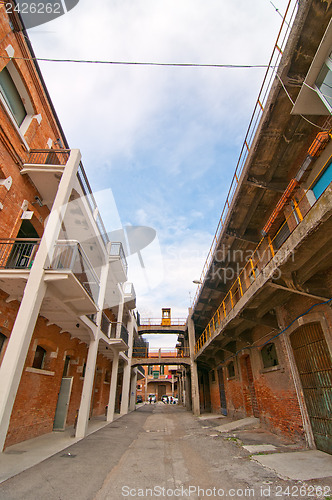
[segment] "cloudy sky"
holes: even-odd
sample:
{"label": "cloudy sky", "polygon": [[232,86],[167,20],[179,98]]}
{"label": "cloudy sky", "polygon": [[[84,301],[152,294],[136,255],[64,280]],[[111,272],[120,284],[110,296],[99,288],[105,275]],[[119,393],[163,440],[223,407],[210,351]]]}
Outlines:
{"label": "cloudy sky", "polygon": [[[264,69],[240,69],[181,67],[159,67],[39,62],[44,78],[70,146],[81,150],[84,166],[97,199],[106,228],[110,231],[129,225],[151,226],[156,232],[156,237],[150,245],[129,257],[129,279],[133,281],[137,294],[137,305],[142,317],[160,317],[162,307],[171,307],[173,317],[185,317],[196,288],[192,281],[199,277],[215,231],[264,74]],[[280,13],[285,12],[286,0],[240,0],[93,0],[81,0],[74,9],[61,18],[28,31],[37,57],[143,62],[267,65],[281,24]]]}

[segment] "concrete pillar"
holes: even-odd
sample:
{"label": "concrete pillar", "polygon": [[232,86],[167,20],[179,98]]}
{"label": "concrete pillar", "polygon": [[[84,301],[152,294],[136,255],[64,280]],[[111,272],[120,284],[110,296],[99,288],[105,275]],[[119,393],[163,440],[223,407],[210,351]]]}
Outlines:
{"label": "concrete pillar", "polygon": [[112,422],[114,418],[114,414],[116,397],[117,383],[118,375],[119,357],[119,353],[118,351],[114,351],[114,356],[112,364],[112,369],[110,389],[109,400],[107,414],[107,420],[108,422]]}
{"label": "concrete pillar", "polygon": [[194,354],[195,344],[195,332],[194,323],[192,319],[192,308],[189,308],[188,323],[188,332],[189,348],[191,364],[190,363],[191,375],[191,384],[192,406],[192,411],[195,416],[199,416],[200,414],[199,387],[198,380],[197,364],[194,358],[195,352]]}
{"label": "concrete pillar", "polygon": [[105,255],[105,262],[101,269],[100,280],[100,284],[98,298],[98,305],[99,309],[96,316],[96,321],[97,327],[92,333],[94,338],[90,341],[86,365],[84,381],[75,435],[80,438],[85,436],[87,432],[92,396],[92,392],[94,389],[94,384],[96,364],[98,352],[99,340],[102,334],[100,328],[104,305],[104,301],[108,277],[109,275],[109,260],[108,255]]}
{"label": "concrete pillar", "polygon": [[188,410],[192,410],[191,398],[190,397],[191,392],[190,387],[191,384],[190,383],[189,373],[187,372],[186,371],[185,382],[186,400],[186,407]]}
{"label": "concrete pillar", "polygon": [[171,387],[171,394],[173,398],[174,396],[174,375],[172,372]]}
{"label": "concrete pillar", "polygon": [[133,320],[132,313],[130,313],[130,318],[127,324],[128,336],[128,362],[124,368],[122,388],[122,393],[120,410],[120,414],[123,415],[128,413],[129,405],[130,380],[131,378],[131,365],[133,346],[133,336],[134,324]]}
{"label": "concrete pillar", "polygon": [[120,338],[121,334],[121,328],[123,319],[124,301],[124,297],[123,290],[121,284],[118,284],[118,286],[120,294],[120,302],[118,308],[117,320],[116,331],[116,338]]}
{"label": "concrete pillar", "polygon": [[29,347],[46,289],[44,278],[46,264],[51,259],[69,198],[72,190],[81,157],[79,150],[72,150],[61,178],[52,208],[46,224],[34,262],[30,271],[29,276],[2,363],[0,369],[0,451],[3,450],[12,411]]}
{"label": "concrete pillar", "polygon": [[82,438],[87,434],[88,423],[90,412],[91,399],[94,386],[95,371],[96,367],[96,362],[98,351],[99,338],[90,341],[84,379],[83,389],[82,391],[80,407],[78,417],[75,435],[77,437]]}
{"label": "concrete pillar", "polygon": [[134,368],[132,372],[130,388],[130,394],[129,407],[129,411],[131,411],[135,410],[136,404],[136,397],[137,377],[137,368]]}

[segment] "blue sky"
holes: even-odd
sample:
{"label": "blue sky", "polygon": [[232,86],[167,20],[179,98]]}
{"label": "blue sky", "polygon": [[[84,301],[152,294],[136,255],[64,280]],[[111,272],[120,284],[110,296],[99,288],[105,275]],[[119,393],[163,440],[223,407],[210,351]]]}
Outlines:
{"label": "blue sky", "polygon": [[[146,266],[143,270],[136,255],[129,257],[130,275],[137,293],[137,304],[142,316],[159,317],[162,307],[172,307],[173,317],[184,317],[196,290],[192,280],[198,279],[212,241],[264,73],[263,69],[190,68],[90,65],[40,62],[41,69],[70,146],[81,148],[85,168],[99,204],[105,225],[110,231],[125,225],[147,225],[158,231],[155,241],[141,252]],[[123,61],[139,61],[232,64],[268,64],[282,19],[269,0],[146,0],[111,0],[107,2],[80,0],[78,6],[61,18],[30,30],[29,34],[37,57],[95,59]],[[286,0],[274,0],[274,5],[283,13],[287,4]]]}

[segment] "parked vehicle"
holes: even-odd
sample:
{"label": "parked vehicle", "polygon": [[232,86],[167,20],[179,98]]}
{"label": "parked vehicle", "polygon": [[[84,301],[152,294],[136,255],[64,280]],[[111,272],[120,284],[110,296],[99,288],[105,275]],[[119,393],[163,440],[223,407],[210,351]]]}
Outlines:
{"label": "parked vehicle", "polygon": [[156,400],[156,395],[154,394],[149,394],[148,399],[148,400],[150,404],[152,403],[156,403],[157,399]]}
{"label": "parked vehicle", "polygon": [[161,398],[161,400],[164,404],[168,404],[169,402],[168,396],[167,395],[163,395]]}
{"label": "parked vehicle", "polygon": [[172,404],[178,404],[178,398],[177,397],[173,397],[173,401]]}
{"label": "parked vehicle", "polygon": [[143,399],[141,395],[139,395],[138,394],[136,403],[142,403],[143,401]]}

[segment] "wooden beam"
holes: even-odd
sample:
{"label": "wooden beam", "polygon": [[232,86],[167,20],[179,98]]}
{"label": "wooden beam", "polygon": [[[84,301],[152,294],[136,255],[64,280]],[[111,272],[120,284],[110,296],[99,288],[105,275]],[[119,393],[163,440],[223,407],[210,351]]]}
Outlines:
{"label": "wooden beam", "polygon": [[297,289],[289,288],[285,286],[270,282],[266,284],[268,284],[269,287],[285,291],[305,296],[323,301],[326,301],[330,299],[330,297],[323,297],[318,295],[305,292]]}

